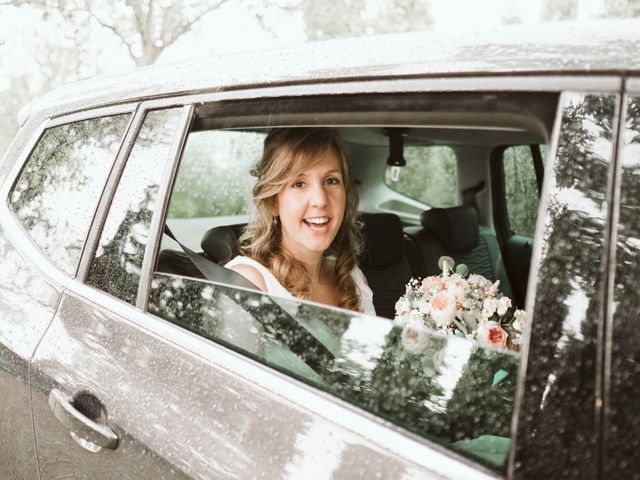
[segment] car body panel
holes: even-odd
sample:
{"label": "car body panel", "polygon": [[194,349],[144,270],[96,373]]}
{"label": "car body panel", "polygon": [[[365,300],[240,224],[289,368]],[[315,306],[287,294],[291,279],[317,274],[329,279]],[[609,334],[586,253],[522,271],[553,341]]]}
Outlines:
{"label": "car body panel", "polygon": [[[33,359],[33,410],[42,480],[71,474],[79,478],[128,478],[136,471],[136,478],[241,478],[250,472],[253,478],[303,478],[312,471],[316,478],[418,477],[423,478],[494,478],[485,473],[446,459],[446,455],[432,452],[433,457],[445,460],[435,464],[412,461],[400,452],[387,448],[385,440],[352,432],[343,426],[344,407],[337,405],[320,413],[304,399],[310,395],[305,386],[291,386],[285,395],[277,389],[256,388],[256,383],[232,367],[233,363],[266,378],[280,375],[200,338],[183,335],[190,345],[213,354],[216,349],[222,357],[236,356],[236,362],[214,363],[140,326],[73,293],[64,296],[57,316]],[[72,395],[81,392],[91,392],[104,403],[108,413],[107,423],[120,438],[117,450],[104,449],[96,453],[83,451],[70,436],[68,430],[53,417],[47,399],[54,386]],[[271,385],[286,383],[274,378]],[[158,326],[165,322],[155,319]]]}

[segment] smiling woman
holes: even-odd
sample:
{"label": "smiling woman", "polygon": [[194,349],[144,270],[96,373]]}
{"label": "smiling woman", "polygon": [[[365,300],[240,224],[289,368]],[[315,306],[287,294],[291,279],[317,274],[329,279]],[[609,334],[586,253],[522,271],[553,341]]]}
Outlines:
{"label": "smiling woman", "polygon": [[358,195],[350,175],[347,157],[338,134],[331,128],[281,128],[272,130],[265,140],[264,153],[253,172],[258,179],[253,189],[253,212],[241,240],[241,254],[226,265],[247,278],[268,293],[301,298],[368,313],[375,314],[371,298],[372,294],[357,264],[357,257],[360,248],[359,225],[355,220],[358,206]]}

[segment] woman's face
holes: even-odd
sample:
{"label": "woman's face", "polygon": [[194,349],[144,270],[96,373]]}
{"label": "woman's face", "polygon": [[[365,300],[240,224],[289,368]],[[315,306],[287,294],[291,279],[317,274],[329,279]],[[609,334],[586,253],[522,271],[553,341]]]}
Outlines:
{"label": "woman's face", "polygon": [[300,261],[312,261],[328,249],[340,228],[344,216],[346,201],[346,193],[341,170],[341,164],[339,158],[333,150],[328,150],[319,161],[291,179],[277,195],[277,212],[281,225],[283,246]]}

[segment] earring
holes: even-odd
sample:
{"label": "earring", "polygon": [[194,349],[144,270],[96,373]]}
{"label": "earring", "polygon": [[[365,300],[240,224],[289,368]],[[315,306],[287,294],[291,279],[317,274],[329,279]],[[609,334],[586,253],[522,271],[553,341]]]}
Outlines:
{"label": "earring", "polygon": [[272,224],[275,226],[277,226],[279,223],[279,218],[276,214],[273,218]]}

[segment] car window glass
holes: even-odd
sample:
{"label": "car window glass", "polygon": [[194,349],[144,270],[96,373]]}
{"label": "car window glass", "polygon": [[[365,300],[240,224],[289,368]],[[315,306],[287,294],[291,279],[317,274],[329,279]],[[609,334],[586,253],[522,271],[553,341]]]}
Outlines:
{"label": "car window glass", "polygon": [[510,230],[512,234],[533,237],[538,210],[539,198],[533,156],[529,145],[509,146],[503,153],[503,165],[505,196],[505,202]]}
{"label": "car window glass", "polygon": [[156,204],[158,191],[165,166],[176,134],[181,108],[151,111],[147,114],[136,139],[113,199],[87,279],[88,283],[125,301],[134,304],[136,300],[137,290],[144,253],[148,240],[149,229]]}
{"label": "car window glass", "polygon": [[31,238],[53,262],[68,274],[75,274],[86,236],[100,196],[120,145],[130,118],[129,113],[77,122],[46,129],[14,185],[10,195],[9,204]]}
{"label": "car window glass", "polygon": [[640,469],[640,461],[636,453],[638,445],[637,433],[640,427],[640,418],[637,407],[640,396],[640,341],[638,325],[640,314],[640,297],[638,286],[640,267],[640,96],[629,97],[626,107],[626,128],[624,132],[622,149],[619,155],[620,185],[619,218],[616,233],[615,273],[613,291],[611,342],[608,346],[611,356],[610,403],[607,407],[607,432],[605,477],[633,478]]}
{"label": "car window glass", "polygon": [[454,150],[447,146],[430,146],[426,147],[406,146],[404,150],[404,157],[406,161],[406,166],[400,168],[398,180],[393,179],[392,167],[388,166],[385,171],[385,184],[394,191],[433,207],[451,207],[458,204],[458,187],[457,162]]}
{"label": "car window glass", "polygon": [[256,180],[247,174],[261,156],[265,133],[257,132],[213,130],[209,131],[194,132],[189,135],[183,154],[180,167],[173,190],[171,203],[168,215],[169,219],[180,218],[194,218],[242,215],[246,214],[251,198],[251,189]]}
{"label": "car window glass", "polygon": [[235,289],[210,283],[156,272],[153,279],[148,309],[152,313],[207,338],[231,348],[446,447],[498,469],[503,467],[508,452],[510,427],[519,354],[483,348],[461,337],[429,335],[426,349],[419,355],[410,354],[403,347],[400,329],[388,320]]}
{"label": "car window glass", "polygon": [[[517,478],[542,478],[549,476],[567,478],[595,478],[598,437],[592,432],[597,431],[598,404],[600,397],[596,382],[599,372],[596,366],[598,329],[602,328],[603,268],[602,262],[608,219],[607,188],[612,162],[617,96],[611,95],[569,93],[562,96],[556,157],[544,174],[549,190],[544,221],[545,229],[537,273],[526,376],[523,387],[523,403],[519,406],[518,431],[515,461]],[[563,432],[570,432],[571,455],[558,447],[558,436],[565,438]]]}

